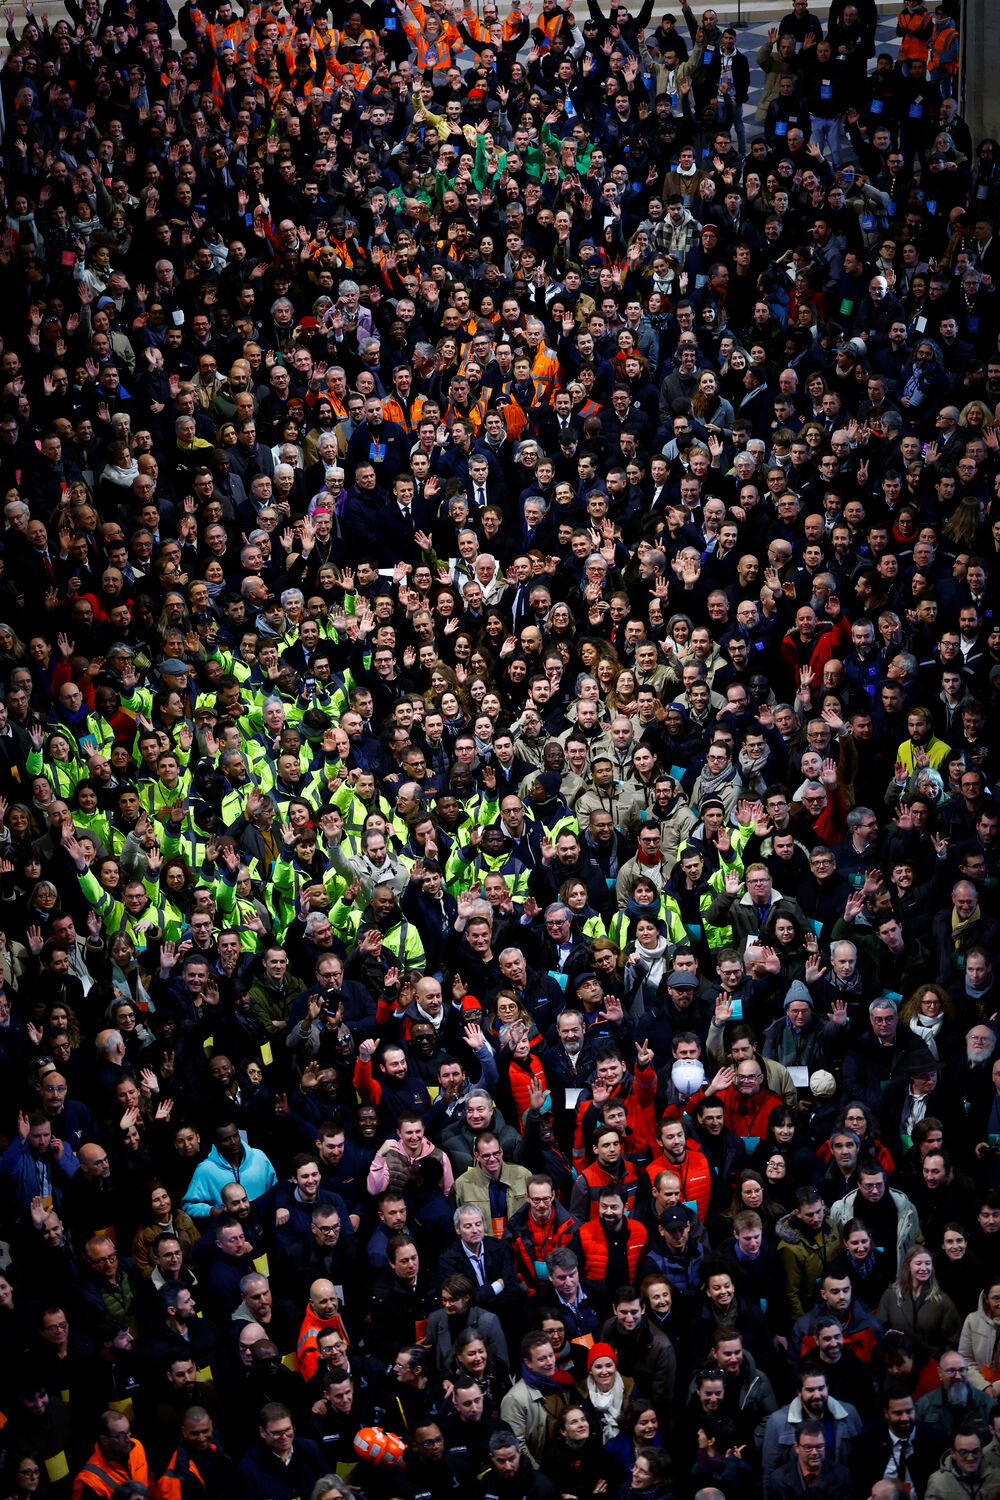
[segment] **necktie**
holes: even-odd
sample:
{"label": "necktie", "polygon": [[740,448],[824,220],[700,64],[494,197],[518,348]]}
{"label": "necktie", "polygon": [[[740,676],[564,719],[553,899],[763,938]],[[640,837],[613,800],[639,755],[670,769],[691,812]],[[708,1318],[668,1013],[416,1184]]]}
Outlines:
{"label": "necktie", "polygon": [[477,506],[481,508],[485,506],[485,494],[483,486],[476,486],[476,500]]}
{"label": "necktie", "polygon": [[906,1479],[908,1446],[910,1446],[906,1440],[901,1440],[898,1444],[896,1462],[896,1477],[901,1481]]}

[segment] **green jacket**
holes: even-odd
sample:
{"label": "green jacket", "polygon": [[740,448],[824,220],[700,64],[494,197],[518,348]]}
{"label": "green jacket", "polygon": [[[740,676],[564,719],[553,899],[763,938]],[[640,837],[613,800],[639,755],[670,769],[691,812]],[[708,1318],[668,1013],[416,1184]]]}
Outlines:
{"label": "green jacket", "polygon": [[826,1217],[819,1233],[812,1237],[802,1233],[796,1213],[792,1212],[780,1219],[776,1227],[778,1263],[783,1275],[789,1315],[793,1323],[814,1305],[818,1296],[819,1284],[830,1262],[835,1259],[840,1247],[840,1234],[830,1218]]}

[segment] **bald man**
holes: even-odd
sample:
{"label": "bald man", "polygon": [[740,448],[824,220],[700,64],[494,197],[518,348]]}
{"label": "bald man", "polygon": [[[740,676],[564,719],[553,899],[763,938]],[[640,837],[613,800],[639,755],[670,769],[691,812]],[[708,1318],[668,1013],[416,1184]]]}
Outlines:
{"label": "bald man", "polygon": [[308,1303],[297,1341],[297,1353],[300,1373],[303,1379],[308,1381],[315,1375],[319,1362],[317,1339],[321,1331],[333,1329],[340,1333],[347,1343],[347,1334],[339,1313],[339,1299],[336,1286],[324,1277],[314,1281],[310,1286]]}

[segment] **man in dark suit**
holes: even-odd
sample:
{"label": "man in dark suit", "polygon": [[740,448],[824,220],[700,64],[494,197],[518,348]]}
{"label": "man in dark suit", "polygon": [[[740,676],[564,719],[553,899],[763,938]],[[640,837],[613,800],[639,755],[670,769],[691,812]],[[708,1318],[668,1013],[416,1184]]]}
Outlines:
{"label": "man in dark suit", "polygon": [[412,475],[401,473],[395,476],[392,486],[392,496],[378,512],[378,544],[380,560],[383,566],[394,566],[401,561],[415,566],[420,559],[421,550],[416,540],[416,533],[428,531],[433,523],[433,516],[427,504],[415,505],[414,500],[414,483]]}
{"label": "man in dark suit", "polygon": [[823,1424],[810,1418],[798,1425],[792,1458],[764,1478],[764,1500],[798,1500],[807,1494],[818,1500],[850,1500],[856,1493],[851,1473],[847,1468],[826,1458],[826,1442]]}
{"label": "man in dark suit", "polygon": [[582,420],[573,415],[572,399],[568,391],[560,391],[554,396],[552,406],[533,407],[529,415],[533,427],[546,453],[554,453],[559,445],[559,435],[563,430],[575,432],[578,438],[582,432]]}
{"label": "man in dark suit", "polygon": [[947,1440],[944,1434],[933,1428],[916,1422],[915,1405],[911,1394],[899,1386],[888,1384],[882,1397],[882,1422],[867,1424],[853,1445],[851,1459],[859,1494],[870,1493],[875,1484],[883,1478],[901,1478],[910,1485],[914,1494],[923,1495],[929,1478],[938,1465]]}
{"label": "man in dark suit", "polygon": [[484,1214],[478,1206],[467,1205],[455,1210],[454,1221],[458,1238],[440,1257],[438,1264],[441,1280],[456,1274],[464,1275],[475,1288],[475,1303],[501,1316],[520,1309],[523,1300],[519,1281],[507,1240],[486,1237]]}
{"label": "man in dark suit", "polygon": [[500,476],[499,465],[495,471],[491,469],[490,461],[485,453],[473,450],[468,461],[468,474],[469,480],[468,495],[473,520],[477,521],[483,509],[489,504],[499,505],[506,513],[509,503],[508,491]]}

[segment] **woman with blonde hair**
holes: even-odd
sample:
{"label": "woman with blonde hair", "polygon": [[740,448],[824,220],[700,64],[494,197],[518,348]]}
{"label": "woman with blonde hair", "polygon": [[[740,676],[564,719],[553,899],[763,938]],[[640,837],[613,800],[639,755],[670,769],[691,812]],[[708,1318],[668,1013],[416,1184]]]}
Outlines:
{"label": "woman with blonde hair", "polygon": [[905,1254],[895,1282],[888,1287],[878,1305],[877,1316],[884,1328],[892,1328],[921,1338],[937,1357],[950,1345],[954,1345],[961,1331],[962,1323],[954,1303],[938,1286],[931,1251],[922,1245],[912,1245]]}
{"label": "woman with blonde hair", "polygon": [[980,431],[985,427],[994,427],[994,414],[984,402],[978,398],[970,401],[963,407],[960,413],[958,425],[963,428],[972,428]]}

